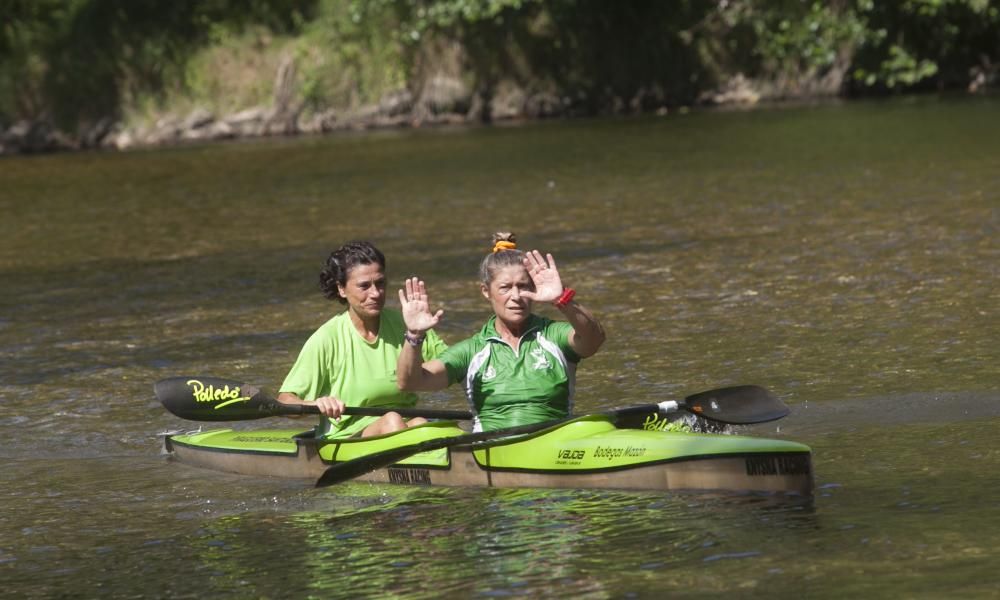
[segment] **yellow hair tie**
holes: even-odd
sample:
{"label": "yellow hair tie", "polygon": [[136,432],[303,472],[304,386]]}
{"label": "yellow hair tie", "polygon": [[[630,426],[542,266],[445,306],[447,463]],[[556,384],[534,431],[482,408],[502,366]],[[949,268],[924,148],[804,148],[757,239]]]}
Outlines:
{"label": "yellow hair tie", "polygon": [[516,249],[516,244],[513,242],[502,240],[496,242],[492,252],[495,253],[506,250],[511,250]]}

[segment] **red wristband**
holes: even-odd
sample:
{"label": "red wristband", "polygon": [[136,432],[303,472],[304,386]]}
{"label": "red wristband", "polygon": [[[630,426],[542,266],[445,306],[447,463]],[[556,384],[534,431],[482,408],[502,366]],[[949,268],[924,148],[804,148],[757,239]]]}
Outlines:
{"label": "red wristband", "polygon": [[566,306],[575,296],[575,290],[571,288],[565,288],[562,294],[559,299],[554,302],[555,306],[560,307],[560,308]]}

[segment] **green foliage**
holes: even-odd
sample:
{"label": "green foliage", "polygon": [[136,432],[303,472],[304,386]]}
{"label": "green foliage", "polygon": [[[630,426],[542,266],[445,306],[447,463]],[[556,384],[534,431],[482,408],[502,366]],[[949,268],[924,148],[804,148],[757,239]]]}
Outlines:
{"label": "green foliage", "polygon": [[766,4],[766,8],[750,8],[743,4],[741,18],[746,20],[753,29],[753,54],[761,59],[764,69],[769,72],[813,72],[827,69],[833,66],[843,48],[852,48],[864,39],[864,27],[855,13],[825,2],[786,2]]}
{"label": "green foliage", "polygon": [[302,94],[308,108],[319,109],[332,106],[356,107],[360,104],[376,101],[382,94],[405,87],[407,82],[404,53],[397,34],[399,24],[394,14],[379,2],[366,3],[340,0],[321,0],[316,19],[305,27],[303,36],[297,47],[297,56],[301,66],[302,82]]}
{"label": "green foliage", "polygon": [[147,112],[153,115],[162,108],[169,107],[176,113],[185,114],[196,107],[205,108],[219,114],[230,113],[244,108],[269,104],[273,96],[274,75],[293,38],[274,34],[264,27],[256,26],[237,31],[220,26],[213,34],[214,41],[192,54],[183,64],[183,68],[163,89],[139,92],[136,97],[149,98]]}
{"label": "green foliage", "polygon": [[269,102],[278,64],[292,56],[296,67],[297,100],[309,110],[359,107],[400,88],[419,90],[423,80],[442,70],[444,61],[485,104],[506,84],[549,96],[579,112],[632,110],[695,102],[699,95],[739,72],[758,81],[807,81],[848,71],[850,93],[879,93],[935,87],[964,87],[972,77],[997,79],[1000,60],[1000,11],[995,0],[673,0],[630,0],[623,2],[587,0],[0,0],[0,124],[20,117],[53,119],[69,129],[145,107],[154,112],[168,106],[202,105],[225,111]]}
{"label": "green foliage", "polygon": [[411,62],[438,39],[455,40],[462,48],[472,89],[487,104],[504,82],[511,82],[530,92],[543,92],[557,97],[584,112],[615,110],[624,102],[638,110],[647,104],[659,106],[669,97],[692,100],[701,68],[695,56],[696,50],[682,39],[682,32],[696,24],[712,6],[695,0],[664,3],[658,0],[631,0],[627,2],[608,2],[601,0],[378,0],[352,3],[361,21],[374,12],[391,12],[399,24],[396,33]]}
{"label": "green foliage", "polygon": [[472,26],[478,23],[493,21],[500,24],[506,15],[516,14],[529,5],[534,4],[542,4],[540,0],[350,0],[349,9],[353,20],[359,23],[388,14],[393,14],[398,22],[397,37],[402,43],[416,44],[429,33],[434,33]]}
{"label": "green foliage", "polygon": [[5,88],[9,92],[12,82],[25,77],[32,92],[30,107],[23,99],[7,100],[0,108],[35,118],[49,116],[65,126],[91,121],[120,112],[122,101],[144,90],[157,90],[182,73],[186,61],[196,49],[217,40],[222,30],[238,30],[252,23],[261,23],[274,30],[291,30],[311,16],[312,0],[172,0],[168,2],[153,0],[8,0],[0,4],[0,22],[6,24],[0,37],[0,49],[7,49],[0,61]]}
{"label": "green foliage", "polygon": [[55,0],[8,0],[0,5],[0,115],[29,116],[42,112],[46,103],[46,94],[42,87],[42,82],[48,69],[48,62],[44,51],[45,43],[59,35],[61,25],[75,9],[75,3]]}
{"label": "green foliage", "polygon": [[964,87],[969,81],[971,71],[979,69],[985,72],[995,71],[1000,54],[1000,10],[991,0],[894,0],[890,1],[858,0],[857,11],[864,23],[867,35],[855,58],[853,75],[859,91],[866,89],[911,89],[929,85],[937,87]]}
{"label": "green foliage", "polygon": [[868,86],[873,86],[880,83],[891,89],[898,85],[912,86],[927,78],[935,75],[939,71],[936,63],[928,59],[919,60],[913,56],[904,48],[895,44],[888,46],[889,56],[881,62],[878,72],[868,72],[860,68],[855,71],[855,77]]}

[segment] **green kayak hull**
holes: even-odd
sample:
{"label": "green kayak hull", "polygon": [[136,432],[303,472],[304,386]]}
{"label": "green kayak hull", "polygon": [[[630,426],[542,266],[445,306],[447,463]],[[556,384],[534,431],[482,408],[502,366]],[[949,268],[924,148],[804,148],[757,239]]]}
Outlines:
{"label": "green kayak hull", "polygon": [[[795,442],[737,435],[653,431],[616,428],[605,416],[584,416],[533,434],[415,454],[388,467],[367,473],[355,480],[382,483],[451,486],[637,489],[784,493],[810,496],[814,487],[810,447]],[[289,429],[242,431],[227,429],[164,436],[165,450],[181,463],[247,475],[318,479],[329,465],[385,450],[466,433],[453,422],[433,422],[390,435],[342,440],[316,439],[311,430]]]}

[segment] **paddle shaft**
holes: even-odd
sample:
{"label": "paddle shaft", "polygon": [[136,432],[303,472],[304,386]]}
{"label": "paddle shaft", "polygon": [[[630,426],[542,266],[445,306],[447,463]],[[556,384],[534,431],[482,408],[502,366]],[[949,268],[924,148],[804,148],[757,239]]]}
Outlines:
{"label": "paddle shaft", "polygon": [[[345,406],[343,414],[351,416],[382,416],[390,412],[394,412],[405,418],[422,417],[431,419],[452,420],[465,420],[472,419],[473,415],[468,411],[393,407],[359,407]],[[311,414],[320,414],[319,408],[313,404],[293,405],[276,401],[272,416],[291,416]]]}

